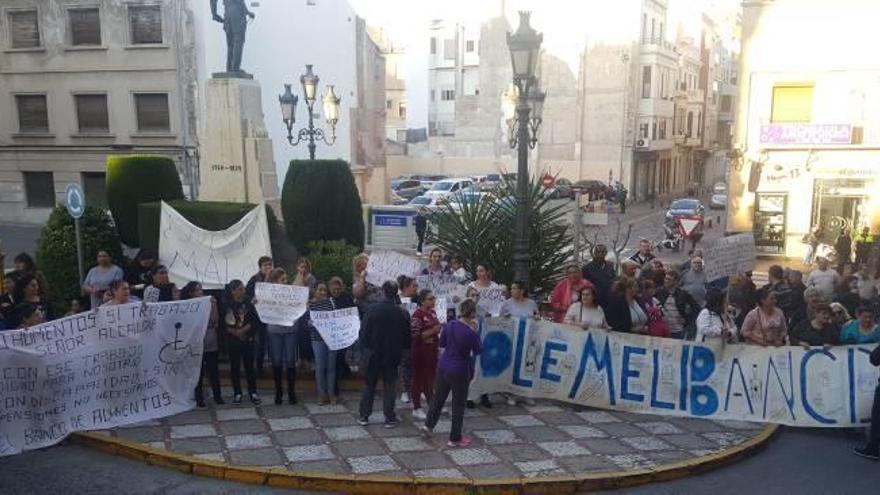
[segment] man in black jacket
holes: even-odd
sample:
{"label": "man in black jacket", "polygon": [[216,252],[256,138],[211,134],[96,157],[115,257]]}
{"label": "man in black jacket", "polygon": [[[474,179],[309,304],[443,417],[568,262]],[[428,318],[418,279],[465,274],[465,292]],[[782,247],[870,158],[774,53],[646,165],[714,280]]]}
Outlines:
{"label": "man in black jacket", "polygon": [[421,255],[423,251],[423,247],[426,233],[427,229],[427,211],[418,211],[414,219],[414,225],[418,240],[417,251],[418,254]]}
{"label": "man in black jacket", "polygon": [[359,339],[362,347],[365,384],[360,405],[360,415],[359,424],[364,425],[369,424],[369,417],[372,411],[376,385],[381,376],[383,383],[383,408],[386,428],[394,428],[398,423],[395,412],[396,384],[399,366],[404,348],[409,350],[411,343],[410,317],[395,301],[398,294],[398,287],[395,282],[387,281],[382,286],[384,300],[369,307],[364,317]]}
{"label": "man in black jacket", "polygon": [[[259,271],[249,279],[246,285],[246,303],[256,315],[252,302],[255,297],[255,287],[257,282],[267,282],[270,274],[274,268],[274,263],[272,258],[268,256],[261,256],[258,260]],[[268,348],[267,326],[258,318],[254,318],[254,322],[257,340],[255,360],[257,377],[262,377],[263,373],[265,358]]]}
{"label": "man in black jacket", "polygon": [[610,289],[616,277],[615,269],[612,264],[606,261],[606,257],[608,252],[606,246],[602,244],[596,244],[592,250],[593,259],[582,268],[582,272],[583,278],[591,282],[595,287],[599,304],[604,307],[607,306]]}
{"label": "man in black jacket", "polygon": [[[876,388],[872,407],[869,439],[867,443],[864,447],[853,449],[857,455],[873,460],[880,460],[880,383]],[[880,344],[870,353],[870,363],[875,366],[880,366]]]}

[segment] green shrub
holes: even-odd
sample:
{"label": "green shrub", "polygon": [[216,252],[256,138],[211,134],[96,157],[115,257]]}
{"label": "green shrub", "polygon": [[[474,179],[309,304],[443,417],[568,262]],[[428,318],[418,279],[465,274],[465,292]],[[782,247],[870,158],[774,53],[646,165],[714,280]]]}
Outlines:
{"label": "green shrub", "polygon": [[[49,301],[55,314],[62,314],[68,309],[70,300],[80,297],[81,293],[76,256],[76,242],[74,220],[68,213],[64,206],[58,206],[53,210],[36,243],[36,264],[45,275],[48,284],[47,291]],[[103,209],[87,206],[80,220],[84,272],[95,264],[97,251],[104,250],[110,254],[114,263],[124,268],[125,262],[121,250],[120,241],[112,220]]]}
{"label": "green shrub", "polygon": [[174,161],[168,157],[155,155],[120,155],[107,157],[106,187],[107,200],[122,241],[133,248],[139,246],[138,233],[138,204],[149,202],[179,200],[184,198],[182,186]]}
{"label": "green shrub", "polygon": [[298,251],[304,254],[309,254],[309,244],[317,241],[342,240],[362,251],[364,244],[364,229],[360,197],[348,164],[341,160],[292,160],[284,182],[282,194],[282,209],[287,235]]}
{"label": "green shrub", "polygon": [[317,241],[309,243],[309,259],[312,265],[312,270],[316,278],[320,281],[326,281],[335,276],[341,277],[349,288],[352,284],[352,260],[361,250],[348,244],[343,239],[334,241]]}

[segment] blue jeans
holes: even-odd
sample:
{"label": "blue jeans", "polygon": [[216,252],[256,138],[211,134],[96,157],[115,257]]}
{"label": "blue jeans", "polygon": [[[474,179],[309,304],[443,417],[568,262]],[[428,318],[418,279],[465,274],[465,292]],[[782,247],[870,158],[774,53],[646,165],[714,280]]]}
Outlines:
{"label": "blue jeans", "polygon": [[319,398],[323,396],[328,396],[333,392],[336,379],[336,357],[337,351],[330,351],[325,342],[318,340],[312,340],[311,344],[315,360],[315,365],[316,387]]}
{"label": "blue jeans", "polygon": [[269,343],[269,351],[272,367],[295,368],[297,360],[297,332],[290,333],[268,333]]}

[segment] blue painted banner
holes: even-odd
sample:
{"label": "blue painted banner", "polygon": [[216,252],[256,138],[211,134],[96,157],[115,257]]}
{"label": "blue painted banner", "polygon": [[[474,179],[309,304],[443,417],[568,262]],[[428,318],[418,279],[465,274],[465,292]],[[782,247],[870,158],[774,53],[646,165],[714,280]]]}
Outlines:
{"label": "blue painted banner", "polygon": [[473,387],[480,393],[507,392],[526,397],[551,399],[601,408],[666,415],[765,422],[808,427],[854,427],[869,424],[871,406],[880,371],[869,363],[870,346],[838,346],[828,350],[818,347],[807,350],[801,347],[763,347],[740,345],[713,345],[596,330],[585,331],[572,327],[543,321],[494,318],[481,322],[483,353],[479,358]]}

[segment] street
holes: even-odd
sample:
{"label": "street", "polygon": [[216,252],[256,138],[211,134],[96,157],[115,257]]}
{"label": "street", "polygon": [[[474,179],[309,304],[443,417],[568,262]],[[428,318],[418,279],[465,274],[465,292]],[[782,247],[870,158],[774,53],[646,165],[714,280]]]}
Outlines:
{"label": "street", "polygon": [[[860,434],[834,429],[827,430],[783,428],[764,450],[751,457],[725,467],[687,478],[603,493],[740,495],[744,493],[780,494],[796,493],[806,495],[831,493],[840,494],[875,494],[880,481],[880,464],[851,455],[851,449],[861,438]],[[63,493],[118,493],[123,485],[127,494],[156,494],[180,495],[202,493],[255,494],[307,493],[240,484],[189,475],[98,452],[76,445],[66,444],[51,448],[0,459],[0,485],[4,494]]]}

